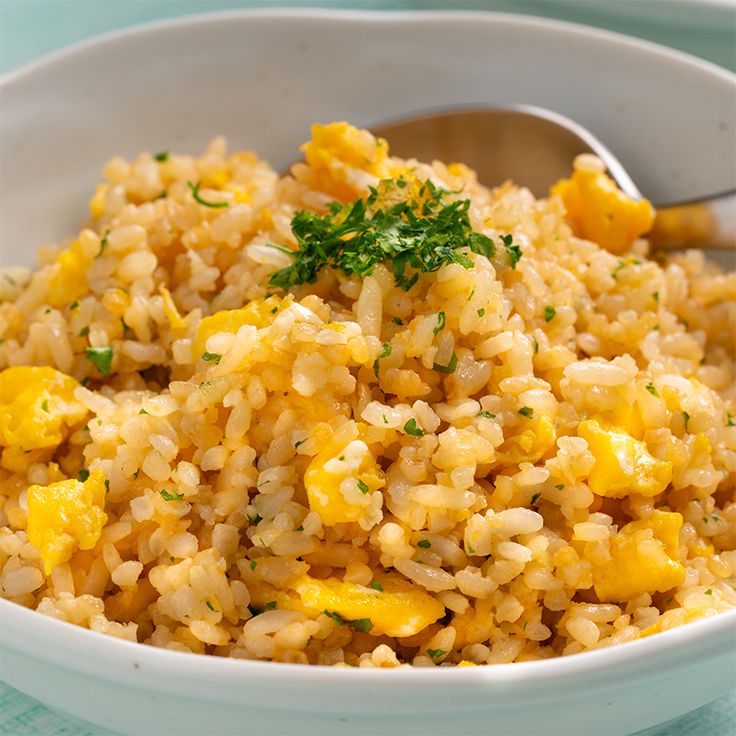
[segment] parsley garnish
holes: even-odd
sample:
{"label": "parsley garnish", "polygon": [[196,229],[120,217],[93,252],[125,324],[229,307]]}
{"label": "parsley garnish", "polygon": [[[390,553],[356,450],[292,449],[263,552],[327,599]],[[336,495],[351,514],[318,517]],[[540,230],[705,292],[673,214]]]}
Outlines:
{"label": "parsley garnish", "polygon": [[457,263],[469,269],[472,265],[471,259],[462,251],[467,248],[474,253],[490,257],[495,253],[495,245],[489,237],[472,232],[468,213],[470,200],[446,201],[447,192],[438,188],[428,179],[420,188],[416,199],[408,198],[383,208],[380,201],[388,193],[394,201],[399,189],[409,192],[403,179],[379,182],[378,189],[372,188],[369,197],[347,204],[331,203],[328,214],[322,216],[308,211],[298,211],[292,220],[291,226],[298,248],[290,254],[295,258],[291,265],[271,274],[268,285],[285,289],[296,285],[315,282],[322,268],[327,267],[361,277],[369,276],[379,263],[390,262],[396,284],[408,292],[419,278],[419,273],[430,273],[449,263]]}
{"label": "parsley garnish", "polygon": [[139,411],[139,415],[147,415],[150,413],[143,408],[142,407]]}
{"label": "parsley garnish", "polygon": [[394,317],[392,320],[395,325],[401,326],[404,324],[403,320],[399,317]]}
{"label": "parsley garnish", "polygon": [[111,368],[113,353],[113,348],[110,346],[102,347],[87,347],[85,355],[86,359],[92,363],[99,371],[103,376],[107,376]]}
{"label": "parsley garnish", "polygon": [[217,366],[220,362],[222,357],[221,354],[211,353],[206,351],[202,353],[201,358],[206,361],[213,361]]}
{"label": "parsley garnish", "polygon": [[564,490],[565,486],[563,483],[560,483],[555,485],[555,488],[561,491]]}
{"label": "parsley garnish", "polygon": [[107,230],[101,239],[100,243],[100,247],[96,257],[101,257],[108,245],[108,238],[109,230]]}
{"label": "parsley garnish", "polygon": [[109,493],[110,487],[110,480],[106,478],[104,482],[106,493]]}
{"label": "parsley garnish", "polygon": [[70,303],[69,308],[71,310],[73,310],[79,307],[79,303],[78,300],[74,300],[74,301]]}
{"label": "parsley garnish", "polygon": [[208,609],[213,612],[218,612],[218,608],[217,610],[212,603],[208,600],[205,601],[205,602]]}
{"label": "parsley garnish", "polygon": [[530,407],[523,407],[517,412],[521,415],[530,419],[533,417],[534,410]]}
{"label": "parsley garnish", "polygon": [[379,361],[391,355],[392,349],[391,345],[388,343],[382,343],[382,350],[374,362],[373,367],[374,374],[378,377],[379,369]]}
{"label": "parsley garnish", "polygon": [[690,417],[690,416],[687,411],[683,411],[682,414],[684,421],[684,428],[687,433],[688,430],[688,424]]}
{"label": "parsley garnish", "polygon": [[166,490],[161,490],[160,494],[164,500],[169,501],[176,501],[181,500],[185,497],[183,493],[179,493],[175,491],[170,492]]}
{"label": "parsley garnish", "polygon": [[380,582],[376,581],[373,581],[370,586],[372,588],[382,593],[384,589]]}
{"label": "parsley garnish", "polygon": [[360,491],[364,495],[368,493],[370,489],[368,485],[362,480],[358,478],[357,484]]}
{"label": "parsley garnish", "polygon": [[327,610],[324,610],[323,613],[333,620],[337,625],[341,627],[346,625],[354,629],[364,633],[367,633],[374,627],[370,618],[364,618],[353,620],[346,619],[336,612]]}
{"label": "parsley garnish", "polygon": [[433,333],[435,336],[446,327],[446,315],[444,311],[437,312],[437,326],[433,329]]}
{"label": "parsley garnish", "polygon": [[90,329],[89,325],[87,325],[82,328],[78,334],[79,337],[85,337],[89,335]]}
{"label": "parsley garnish", "polygon": [[156,154],[152,157],[158,162],[166,162],[169,158],[169,152],[167,151],[162,151]]}
{"label": "parsley garnish", "polygon": [[421,437],[424,435],[424,431],[417,425],[416,419],[412,418],[406,422],[403,428],[405,433],[414,436]]}
{"label": "parsley garnish", "polygon": [[417,542],[417,546],[423,549],[427,549],[431,547],[431,542],[427,539],[422,539]]}
{"label": "parsley garnish", "polygon": [[485,314],[485,309],[483,308],[477,310],[477,314],[479,317],[483,317]]}
{"label": "parsley garnish", "polygon": [[78,476],[80,481],[84,482],[89,478],[90,472],[88,469],[82,469],[78,471]]}
{"label": "parsley garnish", "polygon": [[543,316],[546,322],[551,321],[555,317],[556,313],[556,309],[549,305],[544,308]]}
{"label": "parsley garnish", "polygon": [[501,239],[504,245],[508,255],[510,265],[513,271],[515,270],[517,265],[523,254],[522,250],[518,245],[512,244],[513,236],[509,234],[501,237]]}
{"label": "parsley garnish", "polygon": [[193,197],[199,204],[213,208],[222,208],[228,206],[228,202],[210,202],[205,200],[200,196],[199,192],[201,185],[201,181],[194,184],[190,181],[186,182],[191,191]]}
{"label": "parsley garnish", "polygon": [[656,291],[652,293],[652,297],[655,302],[655,303],[659,303],[659,293],[660,292]]}
{"label": "parsley garnish", "polygon": [[42,403],[41,407],[44,412],[49,413],[49,403],[47,399],[45,399]]}
{"label": "parsley garnish", "polygon": [[727,421],[726,426],[730,427],[735,426],[736,426],[736,422],[734,420],[733,416],[729,411],[727,414]]}
{"label": "parsley garnish", "polygon": [[532,497],[530,503],[530,505],[534,505],[539,499],[542,495],[541,492],[536,492]]}
{"label": "parsley garnish", "polygon": [[457,366],[458,360],[457,354],[453,351],[450,361],[446,366],[436,363],[433,364],[433,370],[445,374],[451,374],[455,372]]}
{"label": "parsley garnish", "polygon": [[255,570],[257,566],[257,560],[251,560],[250,564],[250,568],[251,570]]}
{"label": "parsley garnish", "polygon": [[704,594],[709,596],[712,595],[712,589],[707,589]]}
{"label": "parsley garnish", "polygon": [[660,397],[656,387],[655,386],[652,381],[649,381],[646,385],[645,387],[648,392],[652,395],[656,397]]}
{"label": "parsley garnish", "polygon": [[539,345],[538,341],[536,337],[532,336],[532,340],[534,352],[534,354],[538,354],[539,350]]}
{"label": "parsley garnish", "polygon": [[441,658],[448,653],[446,650],[438,649],[427,649],[426,652],[429,657],[433,660],[436,660]]}
{"label": "parsley garnish", "polygon": [[248,515],[248,518],[251,523],[255,524],[261,521],[263,517],[258,514],[256,514],[253,516]]}
{"label": "parsley garnish", "polygon": [[490,419],[495,419],[496,417],[497,416],[493,413],[488,411],[480,411],[478,415],[476,416],[478,416]]}

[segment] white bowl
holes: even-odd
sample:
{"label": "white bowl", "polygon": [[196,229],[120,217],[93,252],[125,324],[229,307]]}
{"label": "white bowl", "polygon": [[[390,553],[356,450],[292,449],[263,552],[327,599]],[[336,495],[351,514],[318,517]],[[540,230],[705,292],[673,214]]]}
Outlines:
{"label": "white bowl", "polygon": [[[639,41],[581,27],[524,17],[473,13],[393,14],[274,11],[213,14],[151,25],[87,42],[13,73],[1,80],[0,135],[0,239],[4,263],[31,263],[36,246],[73,233],[86,216],[86,201],[104,162],[115,152],[129,157],[144,149],[199,151],[214,134],[225,133],[234,146],[257,150],[279,167],[293,160],[311,122],[345,118],[362,124],[412,110],[456,103],[521,102],[555,109],[587,126],[614,150],[647,195],[665,201],[734,187],[734,76],[707,63]],[[736,688],[733,654],[736,647],[736,611],[625,645],[554,660],[489,667],[392,671],[335,669],[230,660],[177,653],[109,639],[0,600],[0,667],[7,683],[60,710],[117,731],[140,734],[316,733],[372,733],[625,734],[671,719]]]}

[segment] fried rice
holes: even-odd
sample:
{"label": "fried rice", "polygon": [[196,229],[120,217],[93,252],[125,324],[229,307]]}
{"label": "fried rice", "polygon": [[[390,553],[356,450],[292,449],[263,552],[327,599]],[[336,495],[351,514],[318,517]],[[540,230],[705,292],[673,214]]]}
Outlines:
{"label": "fried rice", "polygon": [[[0,273],[0,595],[18,604],[98,632],[178,651],[282,662],[378,667],[498,664],[546,658],[627,642],[736,607],[736,273],[725,271],[696,251],[655,259],[644,237],[654,217],[648,202],[631,202],[606,176],[598,158],[580,156],[571,175],[542,200],[513,182],[488,190],[465,165],[391,158],[386,143],[343,122],[314,127],[304,160],[283,177],[252,152],[228,153],[224,139],[215,139],[200,158],[166,152],[110,160],[90,203],[91,218],[72,242],[40,248],[38,270],[6,266]],[[378,257],[376,244],[395,240],[396,227],[365,230],[366,249],[350,267],[318,262],[313,277],[280,284],[274,273],[290,274],[304,244],[297,218],[315,234],[363,214],[365,222],[399,203],[397,222],[426,226],[430,198],[466,220],[466,248],[435,247],[431,269],[412,255]],[[354,231],[335,240],[340,248],[355,246]]]}

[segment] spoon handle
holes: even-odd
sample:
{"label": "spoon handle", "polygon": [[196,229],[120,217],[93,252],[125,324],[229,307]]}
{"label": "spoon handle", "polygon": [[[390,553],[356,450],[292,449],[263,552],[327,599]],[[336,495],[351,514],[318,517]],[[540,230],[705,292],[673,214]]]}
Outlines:
{"label": "spoon handle", "polygon": [[687,248],[703,248],[717,250],[736,251],[736,189],[702,199],[665,206],[658,208],[654,226],[648,237],[654,248],[661,250],[675,250]]}

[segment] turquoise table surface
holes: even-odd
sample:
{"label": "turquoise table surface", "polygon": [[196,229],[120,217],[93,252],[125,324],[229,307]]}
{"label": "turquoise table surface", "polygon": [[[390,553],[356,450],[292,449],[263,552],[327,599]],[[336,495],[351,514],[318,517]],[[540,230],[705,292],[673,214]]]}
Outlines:
{"label": "turquoise table surface", "polygon": [[[0,0],[0,72],[7,72],[46,53],[98,34],[149,21],[201,12],[250,7],[314,7],[395,10],[440,10],[445,9],[490,10],[533,14],[584,23],[641,37],[695,54],[736,71],[736,1],[731,8],[709,8],[695,0],[680,3],[673,0],[379,0],[315,1],[293,0],[289,2],[221,0]],[[5,685],[0,683],[0,734],[11,736],[115,736],[109,732],[50,710],[40,703]],[[736,692],[671,723],[648,730],[645,736],[736,736]],[[702,15],[707,12],[717,14],[722,22],[709,25]]]}

